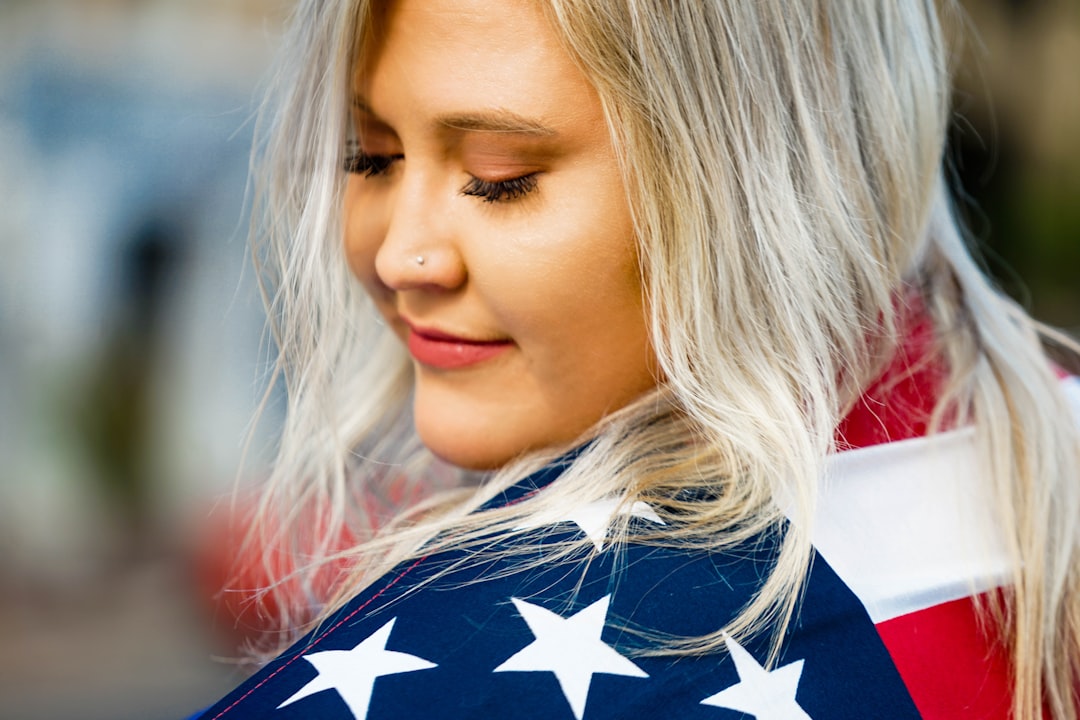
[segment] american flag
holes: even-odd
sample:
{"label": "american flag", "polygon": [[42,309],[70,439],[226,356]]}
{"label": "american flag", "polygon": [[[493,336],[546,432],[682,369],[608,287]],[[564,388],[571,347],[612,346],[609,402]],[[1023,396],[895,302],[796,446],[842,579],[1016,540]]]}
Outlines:
{"label": "american flag", "polygon": [[[976,620],[973,592],[993,592],[1007,580],[1009,567],[989,514],[990,501],[978,467],[973,431],[962,428],[930,437],[892,435],[836,455],[822,483],[822,512],[815,526],[816,555],[796,619],[786,634],[777,663],[767,664],[768,637],[724,638],[725,650],[693,657],[642,654],[659,636],[698,636],[716,631],[751,599],[770,567],[778,534],[767,534],[723,553],[631,543],[611,549],[604,544],[615,501],[571,509],[541,528],[499,540],[502,550],[521,542],[551,544],[588,537],[596,550],[574,560],[534,564],[543,555],[509,557],[450,550],[404,564],[368,588],[315,631],[197,718],[201,720],[452,718],[560,719],[651,718],[794,720],[837,718],[1006,718],[1009,711],[1008,663],[996,638],[987,635]],[[499,501],[508,503],[544,488],[562,469],[555,465],[517,484]],[[630,503],[631,524],[646,529],[662,520],[646,503]],[[1080,383],[1070,378],[1063,386],[1080,403]]]}
{"label": "american flag", "polygon": [[[641,655],[650,642],[639,630],[688,637],[714,632],[737,613],[756,592],[772,561],[777,536],[764,536],[724,554],[636,545],[605,549],[603,541],[611,504],[576,508],[562,523],[499,541],[491,550],[508,549],[517,541],[542,546],[589,536],[599,550],[573,560],[532,566],[533,557],[444,552],[403,565],[352,600],[342,611],[203,715],[204,720],[260,718],[320,718],[350,720],[397,718],[729,718],[920,717],[861,603],[821,558],[815,562],[797,621],[785,639],[779,663],[766,669],[767,637],[726,642],[727,651],[693,658]],[[554,466],[516,485],[501,500],[508,503],[541,489],[559,474]],[[633,523],[644,527],[660,520],[644,502],[631,505]]]}

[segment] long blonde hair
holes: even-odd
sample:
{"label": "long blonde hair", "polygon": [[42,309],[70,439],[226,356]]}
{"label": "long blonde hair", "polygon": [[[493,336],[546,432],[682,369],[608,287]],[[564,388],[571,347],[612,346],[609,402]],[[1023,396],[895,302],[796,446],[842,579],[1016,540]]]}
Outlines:
{"label": "long blonde hair", "polygon": [[[289,405],[275,468],[261,507],[263,527],[302,561],[288,589],[294,600],[298,583],[311,606],[282,608],[285,628],[324,614],[389,567],[434,544],[464,545],[565,504],[612,496],[649,501],[682,514],[683,522],[645,541],[721,549],[782,523],[781,499],[791,521],[762,590],[732,624],[706,637],[670,640],[660,652],[707,652],[722,647],[723,632],[772,631],[777,640],[791,618],[808,568],[817,483],[840,419],[895,352],[905,290],[914,288],[925,302],[949,375],[936,417],[976,425],[1015,571],[1008,602],[987,616],[1006,630],[1015,664],[1015,717],[1040,717],[1044,703],[1056,718],[1077,719],[1080,665],[1080,441],[1041,347],[1041,328],[987,282],[966,249],[940,170],[950,109],[948,56],[937,10],[930,0],[700,2],[660,0],[545,0],[541,5],[599,94],[621,162],[640,247],[652,337],[666,382],[657,392],[604,420],[550,491],[503,510],[475,511],[499,491],[568,448],[525,457],[482,481],[436,462],[416,439],[409,412],[412,369],[407,357],[349,274],[340,249],[342,173],[350,82],[374,12],[369,0],[305,0],[298,5],[258,133],[259,224],[253,231]],[[693,503],[678,504],[687,488],[718,490]],[[328,563],[346,561],[347,578],[326,581]],[[409,512],[400,502],[423,497]]]}

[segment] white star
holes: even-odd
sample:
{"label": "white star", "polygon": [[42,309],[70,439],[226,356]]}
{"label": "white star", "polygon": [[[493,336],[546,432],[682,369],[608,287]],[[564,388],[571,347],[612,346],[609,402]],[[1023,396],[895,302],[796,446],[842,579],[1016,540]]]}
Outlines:
{"label": "white star", "polygon": [[795,697],[803,666],[804,660],[799,660],[771,671],[765,670],[750,653],[729,636],[725,641],[740,679],[739,683],[703,700],[701,704],[735,710],[750,714],[759,720],[813,720],[798,704]]}
{"label": "white star", "polygon": [[544,514],[531,519],[516,529],[525,530],[561,522],[574,522],[588,538],[592,540],[597,552],[602,551],[610,524],[616,515],[628,515],[645,519],[663,525],[663,521],[651,506],[641,501],[636,501],[628,505],[618,498],[604,499],[573,508],[569,513],[551,514]]}
{"label": "white star", "polygon": [[644,678],[649,676],[633,663],[601,640],[601,636],[610,600],[609,594],[570,617],[565,619],[543,607],[515,598],[511,599],[537,639],[495,668],[494,672],[517,671],[537,671],[554,673],[577,720],[583,717],[592,675],[598,673]]}
{"label": "white star", "polygon": [[335,650],[316,652],[303,657],[318,670],[319,675],[278,706],[278,709],[316,693],[331,689],[336,690],[349,708],[356,720],[362,720],[366,717],[375,679],[381,676],[409,672],[436,667],[434,663],[409,654],[384,649],[396,619],[394,618],[350,650]]}

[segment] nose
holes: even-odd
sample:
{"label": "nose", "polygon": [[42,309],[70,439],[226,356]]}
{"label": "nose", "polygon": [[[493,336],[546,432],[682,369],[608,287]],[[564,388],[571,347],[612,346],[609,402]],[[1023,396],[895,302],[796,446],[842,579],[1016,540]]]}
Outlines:
{"label": "nose", "polygon": [[453,290],[463,286],[467,277],[467,270],[456,235],[455,226],[447,198],[442,197],[433,184],[423,182],[423,178],[403,177],[396,189],[385,198],[387,203],[383,237],[375,256],[375,273],[382,284],[396,291],[423,289],[437,291]]}

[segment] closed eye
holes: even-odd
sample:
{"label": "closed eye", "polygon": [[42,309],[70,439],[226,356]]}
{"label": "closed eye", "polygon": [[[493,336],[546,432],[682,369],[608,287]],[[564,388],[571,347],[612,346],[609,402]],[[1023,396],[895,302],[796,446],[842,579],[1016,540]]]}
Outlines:
{"label": "closed eye", "polygon": [[385,173],[395,161],[403,159],[404,154],[384,155],[370,155],[356,150],[346,155],[343,165],[344,171],[348,173],[362,174],[367,178]]}
{"label": "closed eye", "polygon": [[489,181],[474,177],[462,188],[461,193],[466,196],[479,197],[485,202],[490,203],[511,201],[519,199],[537,189],[537,173],[531,173],[519,177],[497,181]]}

